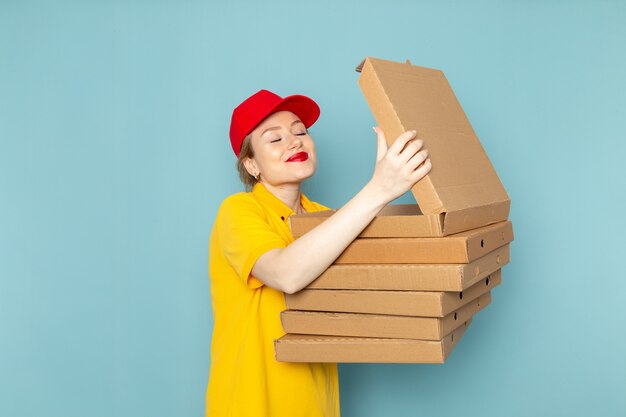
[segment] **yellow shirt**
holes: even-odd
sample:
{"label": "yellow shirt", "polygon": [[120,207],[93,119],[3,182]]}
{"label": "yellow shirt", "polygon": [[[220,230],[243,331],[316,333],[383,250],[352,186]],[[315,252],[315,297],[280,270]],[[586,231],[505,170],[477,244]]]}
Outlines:
{"label": "yellow shirt", "polygon": [[[214,324],[212,341],[210,374],[206,398],[206,415],[213,417],[243,416],[258,417],[338,417],[340,413],[337,364],[284,363],[275,361],[274,340],[284,335],[280,320],[280,312],[286,309],[283,292],[270,288],[251,275],[252,268],[261,255],[272,249],[285,247],[294,240],[287,221],[294,212],[258,182],[250,193],[239,193],[226,198],[219,209],[210,238],[209,266]],[[328,208],[309,200],[302,193],[301,204],[307,212],[324,210]]]}

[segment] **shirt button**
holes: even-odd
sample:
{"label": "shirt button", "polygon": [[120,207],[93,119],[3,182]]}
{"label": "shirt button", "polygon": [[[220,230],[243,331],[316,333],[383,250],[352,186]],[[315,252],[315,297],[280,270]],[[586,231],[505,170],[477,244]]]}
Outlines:
{"label": "shirt button", "polygon": [[285,221],[283,220],[285,220],[284,216],[281,216],[281,220]]}

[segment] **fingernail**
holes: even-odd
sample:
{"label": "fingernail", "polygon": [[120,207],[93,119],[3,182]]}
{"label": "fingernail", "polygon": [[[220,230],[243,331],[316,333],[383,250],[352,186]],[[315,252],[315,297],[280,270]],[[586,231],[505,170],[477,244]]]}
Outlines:
{"label": "fingernail", "polygon": [[377,131],[376,127],[372,127],[373,131],[377,133]]}

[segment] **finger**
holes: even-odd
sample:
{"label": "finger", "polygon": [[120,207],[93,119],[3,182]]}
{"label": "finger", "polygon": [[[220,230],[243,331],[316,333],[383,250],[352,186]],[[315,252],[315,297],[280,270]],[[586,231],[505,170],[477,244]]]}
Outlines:
{"label": "finger", "polygon": [[427,159],[429,154],[427,149],[422,149],[421,151],[417,152],[407,161],[407,165],[411,170],[412,171],[416,169]]}
{"label": "finger", "polygon": [[379,127],[375,127],[372,129],[376,132],[377,136],[377,161],[379,161],[383,158],[386,153],[388,149],[388,147],[384,134],[380,128]]}
{"label": "finger", "polygon": [[422,149],[423,145],[423,141],[419,139],[414,139],[409,141],[399,155],[400,159],[406,163],[410,160]]}
{"label": "finger", "polygon": [[410,130],[412,131],[407,131],[401,134],[393,143],[389,149],[392,152],[397,155],[402,151],[407,143],[416,136],[416,130]]}
{"label": "finger", "polygon": [[430,172],[432,168],[432,164],[430,158],[428,158],[416,169],[412,172],[411,177],[412,180],[416,182],[420,181],[420,180]]}

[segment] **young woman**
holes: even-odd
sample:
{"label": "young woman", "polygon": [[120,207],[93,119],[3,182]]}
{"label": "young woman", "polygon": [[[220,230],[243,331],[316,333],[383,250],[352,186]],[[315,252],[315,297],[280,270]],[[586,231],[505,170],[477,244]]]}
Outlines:
{"label": "young woman", "polygon": [[206,416],[329,417],[339,416],[338,378],[336,364],[282,363],[275,361],[273,342],[284,334],[280,321],[280,312],[285,309],[284,293],[294,293],[305,287],[325,270],[359,234],[386,204],[403,194],[431,170],[429,156],[414,131],[405,132],[388,148],[382,130],[375,128],[378,142],[377,160],[372,178],[349,202],[320,225],[294,241],[287,221],[292,214],[328,209],[308,199],[301,191],[302,182],[313,175],[316,169],[316,156],[314,142],[307,130],[319,117],[319,106],[307,96],[295,95],[283,98],[264,89],[244,100],[232,113],[230,137],[241,179],[252,192],[238,193],[225,199],[218,212],[210,239],[209,266],[214,323],[210,374],[206,400]]}

